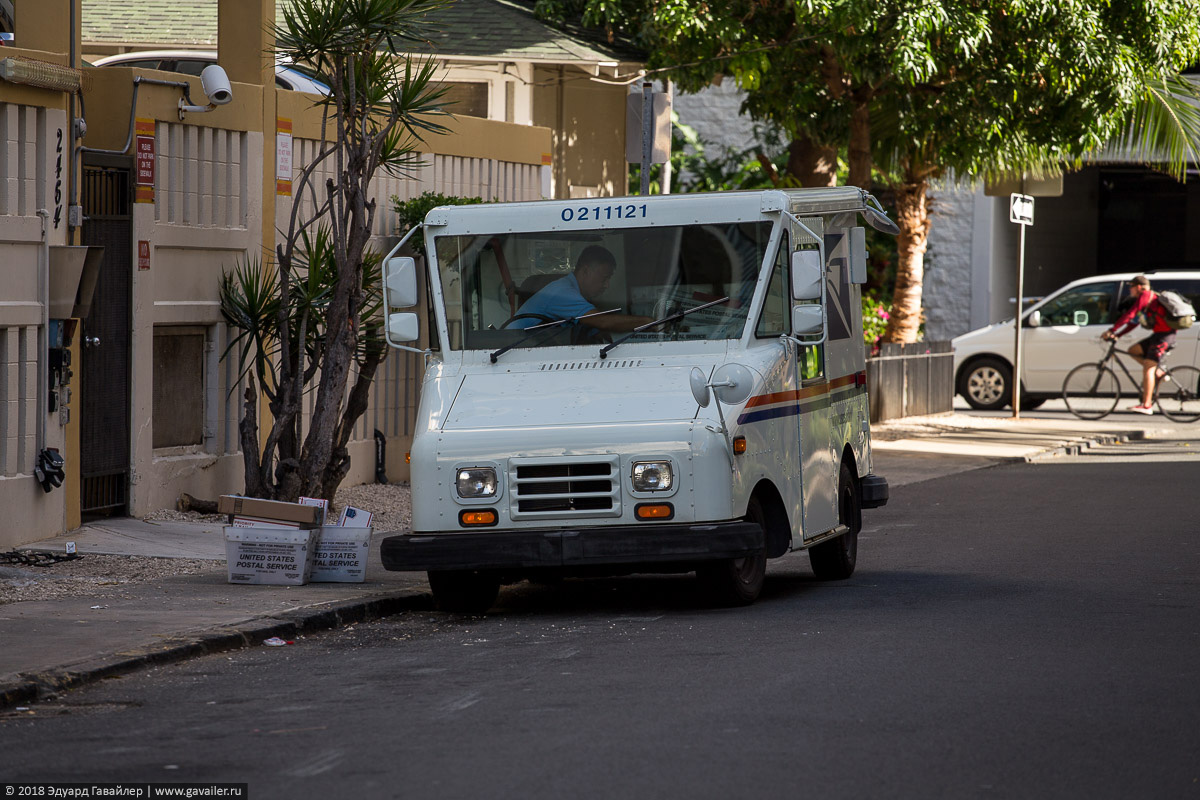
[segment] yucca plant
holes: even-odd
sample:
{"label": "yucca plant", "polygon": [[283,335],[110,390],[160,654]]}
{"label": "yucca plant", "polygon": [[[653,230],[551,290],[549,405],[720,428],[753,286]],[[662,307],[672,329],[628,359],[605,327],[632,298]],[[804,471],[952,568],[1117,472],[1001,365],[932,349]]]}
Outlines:
{"label": "yucca plant", "polygon": [[[282,19],[273,29],[277,52],[313,71],[332,91],[321,101],[323,145],[311,162],[301,166],[293,185],[294,197],[311,199],[311,203],[294,202],[285,231],[271,259],[241,263],[223,279],[221,296],[224,316],[239,332],[232,343],[250,374],[239,430],[245,465],[246,495],[291,501],[302,495],[331,499],[350,468],[348,442],[355,423],[366,410],[372,380],[385,353],[379,317],[378,256],[368,249],[377,209],[369,188],[380,170],[401,174],[416,164],[416,146],[424,135],[445,130],[437,121],[442,91],[434,84],[435,65],[430,61],[414,61],[401,55],[404,42],[420,40],[419,27],[425,14],[444,4],[444,0],[294,0],[282,8]],[[260,390],[269,403],[270,417],[266,438],[260,437],[258,407]],[[313,393],[312,413],[305,428],[301,426],[301,403],[306,393]],[[320,169],[333,174],[323,182],[313,179]]]}

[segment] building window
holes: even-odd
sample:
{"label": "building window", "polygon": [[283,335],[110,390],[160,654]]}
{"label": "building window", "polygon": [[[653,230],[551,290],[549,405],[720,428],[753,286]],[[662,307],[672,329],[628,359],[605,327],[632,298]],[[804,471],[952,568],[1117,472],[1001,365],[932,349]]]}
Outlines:
{"label": "building window", "polygon": [[206,335],[203,327],[179,326],[164,326],[155,328],[153,351],[153,448],[203,445],[205,413],[204,400],[205,350]]}
{"label": "building window", "polygon": [[445,90],[440,100],[447,112],[455,115],[488,118],[488,84],[480,82],[443,82],[436,87]]}

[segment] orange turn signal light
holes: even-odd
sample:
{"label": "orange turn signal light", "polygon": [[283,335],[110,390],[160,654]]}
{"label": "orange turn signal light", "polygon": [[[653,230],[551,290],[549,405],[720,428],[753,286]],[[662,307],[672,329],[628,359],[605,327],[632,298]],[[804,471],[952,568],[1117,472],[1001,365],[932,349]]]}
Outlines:
{"label": "orange turn signal light", "polygon": [[488,526],[495,525],[498,519],[495,511],[490,509],[485,510],[471,511],[464,511],[460,513],[460,524],[464,526]]}
{"label": "orange turn signal light", "polygon": [[670,519],[673,517],[673,505],[666,503],[661,504],[640,504],[635,507],[635,515],[639,520]]}
{"label": "orange turn signal light", "polygon": [[405,460],[406,464],[411,464],[411,452],[406,452],[405,455]]}
{"label": "orange turn signal light", "polygon": [[747,443],[744,436],[737,436],[733,439],[732,446],[733,452],[736,454],[742,454],[746,452],[747,447]]}

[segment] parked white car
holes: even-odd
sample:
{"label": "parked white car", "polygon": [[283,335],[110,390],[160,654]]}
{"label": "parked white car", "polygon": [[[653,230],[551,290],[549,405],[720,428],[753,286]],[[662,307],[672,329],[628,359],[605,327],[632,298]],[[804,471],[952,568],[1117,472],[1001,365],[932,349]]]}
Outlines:
{"label": "parked white car", "polygon": [[[154,50],[131,52],[97,59],[92,65],[97,67],[114,66],[147,68],[198,76],[204,68],[217,63],[217,52],[200,50]],[[276,86],[285,89],[323,95],[330,95],[330,87],[290,62],[277,61],[275,66]]]}
{"label": "parked white car", "polygon": [[[1099,360],[1105,348],[1099,336],[1113,324],[1130,295],[1127,282],[1139,272],[1092,276],[1072,282],[1029,307],[1023,317],[1022,408],[1035,408],[1047,399],[1060,396],[1065,375],[1078,364]],[[954,338],[956,391],[975,409],[996,410],[1011,404],[1014,339],[1013,320],[1006,320]],[[1200,308],[1200,271],[1145,272],[1154,291],[1174,290]],[[1200,324],[1178,332],[1176,346],[1166,360],[1170,365],[1196,364]],[[1122,339],[1123,349],[1149,333],[1133,330]]]}

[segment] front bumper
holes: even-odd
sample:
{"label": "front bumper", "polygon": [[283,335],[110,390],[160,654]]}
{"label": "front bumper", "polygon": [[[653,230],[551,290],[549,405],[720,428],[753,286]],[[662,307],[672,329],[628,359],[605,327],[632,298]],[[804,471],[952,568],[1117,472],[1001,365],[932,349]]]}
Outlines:
{"label": "front bumper", "polygon": [[872,508],[885,506],[889,498],[889,489],[887,481],[884,477],[873,474],[868,474],[861,479],[861,503],[863,508]]}
{"label": "front bumper", "polygon": [[468,533],[401,534],[384,538],[381,544],[381,558],[386,569],[394,571],[419,571],[548,568],[614,565],[678,563],[743,557],[764,549],[764,532],[756,523],[738,521],[706,524],[623,526],[569,530],[523,530]]}

